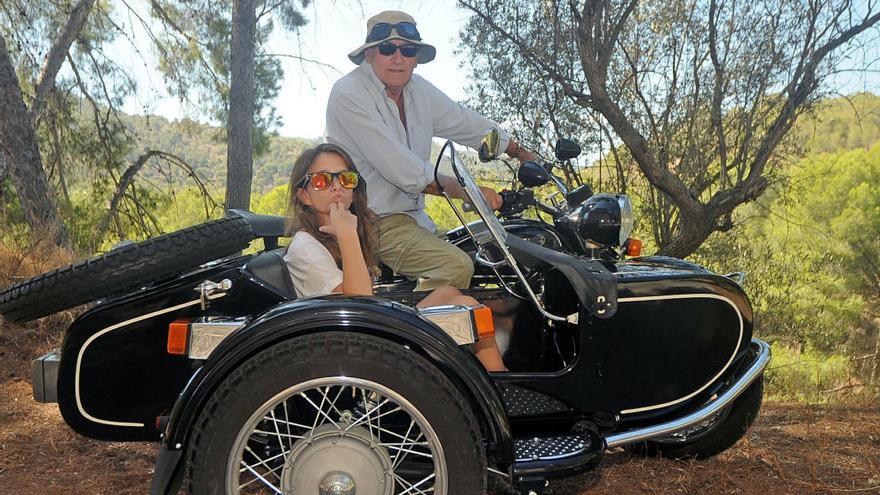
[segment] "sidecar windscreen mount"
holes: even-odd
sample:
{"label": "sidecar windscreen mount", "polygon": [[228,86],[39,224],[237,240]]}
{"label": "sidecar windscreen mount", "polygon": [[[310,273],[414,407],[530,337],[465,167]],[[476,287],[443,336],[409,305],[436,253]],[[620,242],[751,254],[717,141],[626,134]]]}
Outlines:
{"label": "sidecar windscreen mount", "polygon": [[[523,274],[509,248],[515,246],[521,246],[528,243],[509,234],[494,213],[461,157],[457,154],[451,141],[447,141],[438,157],[435,169],[435,179],[441,185],[450,178],[454,178],[461,187],[468,201],[482,221],[469,225],[444,189],[444,194],[451,207],[469,235],[473,238],[477,248],[477,261],[493,268],[505,263],[511,268],[519,280],[528,297],[541,314],[550,319],[560,321],[567,321],[566,317],[552,314],[545,309]],[[543,248],[539,258],[560,270],[569,280],[576,291],[585,309],[597,317],[608,318],[616,312],[617,287],[615,277],[598,263],[581,260]],[[496,261],[486,259],[486,251],[483,246],[493,242],[502,253],[502,260]],[[535,256],[530,250],[525,250],[523,254]],[[448,161],[443,159],[448,148]],[[499,280],[504,283],[499,275]]]}

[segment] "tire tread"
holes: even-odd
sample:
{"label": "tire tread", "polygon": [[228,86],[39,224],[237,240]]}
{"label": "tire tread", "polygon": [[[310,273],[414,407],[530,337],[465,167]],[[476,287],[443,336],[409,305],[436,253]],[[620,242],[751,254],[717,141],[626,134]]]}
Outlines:
{"label": "tire tread", "polygon": [[[188,494],[212,493],[217,487],[217,479],[210,476],[200,476],[197,472],[204,461],[202,454],[203,449],[206,457],[210,455],[210,449],[203,448],[208,439],[217,430],[222,420],[222,408],[247,393],[252,386],[254,374],[266,375],[282,369],[290,363],[298,363],[325,356],[338,356],[342,358],[358,358],[372,362],[377,366],[390,367],[403,376],[412,377],[420,376],[427,377],[428,381],[442,388],[443,397],[451,403],[467,424],[467,435],[472,445],[478,446],[481,462],[479,467],[481,491],[471,493],[483,493],[486,485],[486,457],[480,427],[469,404],[452,382],[435,366],[413,351],[405,350],[400,346],[389,346],[389,341],[356,333],[324,332],[282,342],[260,352],[233,370],[212,395],[200,413],[187,444],[185,481]],[[450,473],[451,478],[457,473]]]}
{"label": "tire tread", "polygon": [[70,308],[171,276],[184,270],[231,254],[246,248],[254,236],[246,221],[239,217],[229,217],[201,224],[125,246],[100,255],[59,268],[17,283],[0,292],[0,313],[9,321],[17,323],[28,321]]}

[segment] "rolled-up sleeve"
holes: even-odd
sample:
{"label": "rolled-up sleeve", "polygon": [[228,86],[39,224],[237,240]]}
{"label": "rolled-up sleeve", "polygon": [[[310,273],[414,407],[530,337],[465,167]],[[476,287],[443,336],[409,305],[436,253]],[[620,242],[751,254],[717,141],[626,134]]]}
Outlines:
{"label": "rolled-up sleeve", "polygon": [[430,163],[420,158],[397,139],[376,108],[372,100],[363,88],[355,88],[348,85],[336,85],[330,93],[327,110],[327,131],[325,135],[327,141],[340,146],[349,151],[354,150],[386,181],[412,197],[416,198],[433,180],[433,168]]}
{"label": "rolled-up sleeve", "polygon": [[452,140],[472,148],[479,148],[482,139],[490,129],[495,128],[500,132],[501,142],[501,150],[505,150],[509,142],[509,136],[497,123],[470,109],[454,101],[428,81],[424,81],[425,92],[430,95],[432,109],[434,136]]}

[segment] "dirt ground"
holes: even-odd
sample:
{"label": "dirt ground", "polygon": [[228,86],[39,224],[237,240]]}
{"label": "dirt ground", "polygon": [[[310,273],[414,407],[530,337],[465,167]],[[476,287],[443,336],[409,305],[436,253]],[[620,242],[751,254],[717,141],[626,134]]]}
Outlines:
{"label": "dirt ground", "polygon": [[[731,449],[710,460],[683,462],[633,456],[621,450],[608,453],[597,471],[553,482],[545,493],[554,495],[655,493],[770,494],[791,494],[880,493],[880,406],[821,407],[782,403],[766,402],[761,414],[747,436]],[[148,494],[157,445],[147,443],[112,443],[90,440],[71,431],[64,423],[55,404],[39,404],[33,401],[30,382],[30,360],[57,346],[60,336],[47,329],[64,328],[71,315],[63,313],[26,327],[14,327],[0,322],[0,493],[78,494]],[[502,495],[506,492],[503,480],[494,476],[490,481],[490,495]]]}

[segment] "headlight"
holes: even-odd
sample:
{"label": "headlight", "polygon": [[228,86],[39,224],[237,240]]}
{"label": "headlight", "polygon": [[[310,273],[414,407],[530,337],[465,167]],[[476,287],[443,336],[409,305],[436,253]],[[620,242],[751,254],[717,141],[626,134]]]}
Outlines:
{"label": "headlight", "polygon": [[619,244],[617,245],[623,246],[625,242],[629,237],[632,232],[634,224],[634,220],[631,201],[626,195],[617,195],[617,198],[621,213],[619,240]]}
{"label": "headlight", "polygon": [[602,247],[610,247],[621,246],[629,236],[633,227],[633,218],[631,202],[626,195],[599,194],[593,196],[579,209],[578,234],[586,243],[588,248],[594,249]]}

